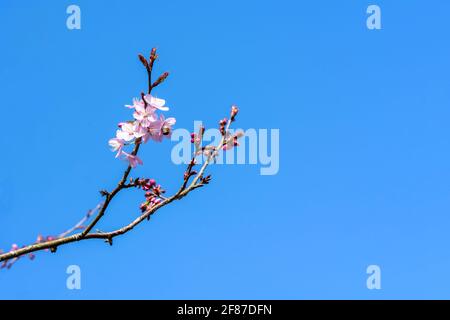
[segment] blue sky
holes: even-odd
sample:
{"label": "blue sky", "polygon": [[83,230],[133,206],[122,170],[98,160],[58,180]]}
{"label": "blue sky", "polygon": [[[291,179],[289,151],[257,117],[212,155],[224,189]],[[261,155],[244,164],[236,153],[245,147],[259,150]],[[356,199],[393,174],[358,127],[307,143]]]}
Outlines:
{"label": "blue sky", "polygon": [[[241,108],[237,125],[242,128],[280,129],[280,170],[275,176],[261,176],[257,165],[212,166],[213,184],[159,211],[150,222],[144,224],[109,247],[100,241],[88,241],[61,247],[56,254],[39,253],[35,261],[21,261],[10,270],[0,272],[0,298],[110,299],[294,299],[449,298],[450,240],[450,153],[449,126],[450,106],[448,1],[207,1],[2,1],[0,5],[0,72],[2,133],[0,139],[2,150],[0,178],[0,247],[7,250],[13,242],[23,245],[33,241],[38,233],[55,234],[68,228],[100,200],[98,190],[115,186],[126,164],[113,158],[106,141],[115,134],[116,124],[130,116],[124,105],[146,88],[145,74],[136,56],[158,46],[160,55],[156,71],[171,71],[170,79],[156,92],[167,100],[179,128],[191,129],[195,120],[203,120],[207,126],[215,126],[234,102]],[[146,144],[141,154],[145,164],[133,176],[153,176],[170,191],[176,190],[185,167],[173,165],[169,156],[174,143],[166,140],[163,144]],[[126,223],[137,216],[141,193],[126,192],[115,199],[99,229],[110,230]],[[382,30],[366,29],[366,9],[371,3],[381,6]],[[66,289],[66,267],[79,264],[82,274],[82,290]],[[66,7],[72,3],[81,6],[81,30],[66,29]],[[373,264],[380,265],[382,290],[366,289],[366,267]]]}

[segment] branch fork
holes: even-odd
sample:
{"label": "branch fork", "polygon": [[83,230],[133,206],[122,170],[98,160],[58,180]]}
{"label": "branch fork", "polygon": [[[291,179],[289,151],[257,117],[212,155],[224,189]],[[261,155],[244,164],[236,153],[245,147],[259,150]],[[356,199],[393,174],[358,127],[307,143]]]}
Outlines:
{"label": "branch fork", "polygon": [[[165,195],[166,191],[152,179],[144,178],[129,178],[135,163],[140,147],[145,140],[147,136],[135,137],[133,150],[130,154],[122,153],[127,155],[129,163],[117,185],[112,191],[100,190],[103,201],[84,215],[82,219],[71,228],[56,236],[50,236],[44,237],[39,235],[35,243],[21,247],[13,245],[10,251],[3,253],[0,249],[0,268],[9,268],[22,257],[27,256],[31,259],[35,258],[34,253],[43,250],[55,253],[59,247],[70,243],[93,239],[102,239],[111,246],[114,238],[126,234],[144,221],[149,219],[155,212],[176,200],[180,200],[194,190],[209,184],[211,180],[211,175],[205,175],[206,168],[213,161],[221,150],[225,150],[238,145],[237,140],[242,134],[230,135],[229,130],[231,123],[235,121],[238,110],[236,106],[232,106],[229,120],[225,118],[219,122],[219,128],[223,138],[216,146],[210,145],[202,148],[201,144],[205,128],[201,127],[197,134],[191,133],[191,140],[195,150],[191,160],[184,173],[181,185],[177,192],[169,197]],[[104,217],[111,202],[117,194],[126,189],[139,189],[145,192],[145,200],[140,206],[141,214],[127,225],[113,231],[105,232],[98,230],[92,231]],[[142,54],[137,56],[146,69],[148,78],[148,86],[147,95],[142,92],[141,96],[144,110],[150,106],[146,98],[153,90],[167,79],[169,73],[165,72],[158,77],[156,81],[152,82],[152,75],[154,64],[158,57],[155,47],[153,48],[147,60]],[[199,169],[195,169],[197,164],[196,159],[200,155],[204,156],[205,160]],[[161,129],[162,135],[170,135],[169,131],[162,124]],[[118,156],[122,151],[122,147],[130,143],[126,142],[116,146],[119,151]],[[92,221],[85,226],[92,216]],[[158,99],[155,104],[158,108]],[[120,140],[116,138],[111,140]]]}

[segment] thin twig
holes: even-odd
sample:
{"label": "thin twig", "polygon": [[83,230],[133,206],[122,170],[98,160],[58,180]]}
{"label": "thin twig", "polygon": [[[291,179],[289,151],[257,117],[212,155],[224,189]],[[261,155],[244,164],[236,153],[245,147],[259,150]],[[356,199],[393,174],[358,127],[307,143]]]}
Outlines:
{"label": "thin twig", "polygon": [[83,232],[49,241],[26,246],[22,248],[2,254],[0,256],[0,262],[20,257],[26,254],[47,249],[55,249],[59,246],[74,242],[91,239],[104,239],[111,243],[112,239],[128,232],[138,225],[159,209],[167,205],[175,200],[178,200],[184,197],[192,191],[204,185],[200,183],[189,187],[182,192],[174,195],[153,206],[127,225],[119,229],[109,232],[103,232],[89,233],[83,236]]}
{"label": "thin twig", "polygon": [[97,211],[103,206],[103,203],[99,203],[94,209],[90,209],[84,217],[76,224],[71,228],[64,232],[59,235],[58,238],[62,238],[70,234],[76,230],[80,229],[89,218]]}
{"label": "thin twig", "polygon": [[[195,164],[196,152],[194,155],[185,173],[183,183],[178,191],[170,197],[165,197],[161,195],[157,195],[162,201],[153,205],[134,220],[121,228],[108,232],[103,232],[99,231],[92,233],[91,231],[103,217],[110,203],[113,199],[121,190],[133,187],[138,187],[137,183],[132,181],[128,184],[126,183],[132,169],[132,165],[128,165],[116,187],[110,192],[103,190],[100,192],[105,197],[105,201],[97,206],[94,210],[88,212],[85,217],[73,227],[59,235],[57,238],[37,243],[4,253],[0,253],[0,262],[12,264],[24,255],[43,250],[50,249],[51,252],[56,252],[57,248],[62,245],[74,242],[91,239],[103,239],[107,242],[112,245],[112,239],[128,232],[148,218],[158,210],[176,200],[180,200],[194,190],[208,184],[210,177],[203,178],[203,175],[207,167],[216,156],[219,150],[223,149],[230,125],[233,120],[233,116],[227,123],[224,133],[220,142],[217,146],[213,147],[208,154],[207,158],[198,173],[192,170]],[[151,76],[153,64],[157,57],[155,48],[151,52],[149,64],[142,56],[139,57],[145,66],[148,74],[148,93],[150,94],[153,87],[151,80]],[[81,233],[72,234],[74,231],[80,229],[83,225],[92,215],[96,210],[98,213],[88,226]],[[141,138],[135,139],[135,145],[131,154],[135,157],[138,153],[141,142]],[[195,175],[193,181],[188,185],[190,178]],[[166,78],[168,74],[164,74],[162,79],[160,82]],[[147,105],[146,99],[142,101]]]}
{"label": "thin twig", "polygon": [[[98,214],[90,224],[86,228],[81,234],[83,238],[88,234],[104,215],[111,201],[123,188],[132,168],[129,164],[123,175],[116,188],[111,192],[106,195],[105,201]],[[137,155],[139,148],[140,144],[140,140],[136,140],[134,150],[132,151],[132,155]]]}

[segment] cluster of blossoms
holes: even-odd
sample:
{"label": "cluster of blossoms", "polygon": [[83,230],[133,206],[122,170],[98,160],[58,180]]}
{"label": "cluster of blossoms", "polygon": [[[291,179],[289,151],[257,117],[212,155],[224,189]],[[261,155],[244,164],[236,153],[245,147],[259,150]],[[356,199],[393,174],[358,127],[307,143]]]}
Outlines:
{"label": "cluster of blossoms", "polygon": [[[32,245],[20,247],[14,243],[8,253],[3,253],[0,249],[0,269],[9,268],[22,257],[35,258],[34,251],[42,250],[56,252],[59,245],[91,238],[103,239],[111,245],[113,237],[129,231],[145,218],[149,219],[156,210],[176,199],[180,199],[193,190],[206,185],[211,182],[211,175],[205,175],[205,170],[209,163],[215,160],[220,151],[228,150],[239,145],[237,140],[245,134],[241,132],[235,133],[229,131],[230,124],[234,122],[239,108],[232,106],[229,120],[225,118],[219,121],[219,127],[222,137],[219,144],[202,146],[202,140],[206,129],[202,126],[197,133],[191,133],[191,141],[195,147],[195,151],[183,177],[183,183],[178,192],[169,197],[164,197],[165,191],[154,179],[138,178],[129,178],[131,169],[144,163],[137,155],[140,145],[150,140],[160,142],[166,137],[171,137],[172,127],[176,122],[175,118],[166,118],[157,112],[170,110],[165,104],[165,100],[157,98],[151,94],[153,89],[165,81],[169,74],[165,72],[155,81],[151,82],[153,65],[158,56],[154,47],[148,59],[139,54],[139,59],[146,69],[148,76],[148,94],[141,93],[141,97],[133,99],[132,104],[125,107],[133,110],[133,120],[119,123],[115,138],[109,139],[109,144],[118,157],[125,159],[129,164],[117,186],[112,191],[100,190],[101,195],[106,198],[104,202],[99,203],[94,209],[89,210],[81,220],[71,228],[56,236],[43,236],[39,235]],[[136,188],[145,191],[145,201],[140,204],[141,216],[123,228],[112,232],[104,232],[98,231],[91,237],[87,237],[91,231],[104,215],[111,200],[122,190],[128,188]],[[196,158],[202,154],[206,159],[199,171],[193,169],[197,164]],[[126,152],[124,147],[135,145],[131,152]],[[96,211],[95,217],[90,223],[85,225]],[[84,230],[77,234],[72,234],[78,230]],[[65,239],[64,243],[56,240]]]}
{"label": "cluster of blossoms", "polygon": [[145,200],[140,206],[141,211],[144,212],[153,206],[158,204],[162,201],[165,190],[162,189],[161,185],[158,185],[154,179],[150,179],[136,178],[133,183],[134,186],[145,191]]}
{"label": "cluster of blossoms", "polygon": [[157,110],[168,112],[169,108],[165,106],[165,100],[157,98],[150,94],[142,95],[141,99],[134,98],[132,105],[126,105],[126,107],[134,110],[133,115],[134,120],[119,123],[119,128],[116,133],[116,137],[109,140],[109,144],[114,152],[117,152],[116,157],[121,157],[128,161],[130,166],[134,168],[139,164],[143,164],[142,160],[137,155],[123,151],[124,146],[136,143],[145,143],[150,140],[161,142],[164,137],[170,137],[172,130],[172,126],[177,122],[175,118],[166,118],[162,115],[157,115]]}

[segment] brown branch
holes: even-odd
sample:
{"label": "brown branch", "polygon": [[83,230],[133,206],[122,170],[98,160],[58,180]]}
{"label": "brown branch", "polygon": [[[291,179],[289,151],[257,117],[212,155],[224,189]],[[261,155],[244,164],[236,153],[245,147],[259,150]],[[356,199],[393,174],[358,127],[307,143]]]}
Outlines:
{"label": "brown branch", "polygon": [[[106,198],[99,212],[92,222],[87,226],[85,230],[80,234],[83,239],[92,229],[99,221],[104,215],[111,201],[121,190],[126,188],[125,183],[132,169],[131,165],[128,166],[123,175],[116,188],[111,192],[106,194]],[[140,139],[136,140],[134,149],[131,154],[136,156],[139,150],[140,143]]]}
{"label": "brown branch", "polygon": [[[111,201],[121,190],[126,188],[125,184],[132,169],[132,165],[128,165],[122,176],[122,177],[115,189],[110,192],[103,190],[101,192],[106,198],[93,221],[80,233],[69,237],[65,237],[75,230],[90,218],[92,212],[88,213],[76,226],[63,233],[55,240],[47,241],[44,243],[39,243],[24,247],[20,250],[45,244],[45,248],[50,248],[52,251],[56,249],[57,245],[52,244],[55,242],[62,241],[73,238],[78,241],[86,237],[101,219],[104,215]],[[142,62],[146,69],[148,76],[148,93],[151,94],[152,87],[151,76],[154,62],[157,58],[156,49],[153,48],[150,55],[150,59],[149,63],[142,55],[138,56],[140,61]],[[136,139],[134,148],[131,154],[136,157],[141,143],[141,138]],[[8,260],[3,257],[9,253],[0,255],[1,261]],[[144,103],[147,104],[146,100],[143,99]],[[22,255],[20,254],[15,257],[19,257]],[[29,252],[36,251],[34,250]],[[12,252],[18,251],[16,250]]]}
{"label": "brown branch", "polygon": [[188,182],[192,175],[194,175],[197,173],[194,171],[192,171],[193,168],[196,163],[195,158],[195,154],[194,156],[191,160],[185,172],[184,177],[184,181],[181,187],[177,193],[178,194],[185,190]]}
{"label": "brown branch", "polygon": [[58,238],[62,238],[65,237],[70,234],[76,230],[78,230],[81,228],[83,228],[84,223],[98,210],[103,206],[103,203],[99,203],[94,209],[90,209],[84,217],[76,224],[71,228],[62,233],[58,236]]}
{"label": "brown branch", "polygon": [[[88,212],[83,216],[84,217],[73,226],[56,237],[51,237],[51,239],[58,239],[63,238],[67,236],[77,230],[83,229],[84,227],[84,223],[89,220],[89,219],[94,213],[100,209],[103,204],[104,203],[99,203],[95,208],[88,210]],[[10,268],[23,256],[20,256],[16,257],[11,260],[4,260],[2,264],[0,265],[0,269],[6,268]],[[45,240],[43,236],[39,235],[37,240],[35,244],[46,242],[52,240]],[[32,260],[34,259],[34,256],[31,252],[28,257]],[[0,254],[2,253],[4,252],[0,252]]]}
{"label": "brown branch", "polygon": [[204,172],[209,164],[211,160],[212,160],[216,157],[217,153],[223,146],[226,138],[226,134],[228,131],[232,121],[232,119],[228,120],[225,128],[225,133],[222,137],[221,140],[217,146],[213,148],[213,150],[209,153],[207,158],[196,176],[191,183],[188,189],[191,187],[196,185],[199,179],[203,177]]}
{"label": "brown branch", "polygon": [[195,185],[192,185],[183,191],[163,200],[163,201],[146,211],[129,224],[119,229],[109,232],[103,232],[89,233],[83,236],[83,233],[79,233],[61,238],[31,245],[9,252],[0,255],[0,262],[21,257],[23,255],[42,250],[49,249],[55,252],[57,247],[74,242],[91,239],[103,239],[112,245],[112,239],[116,237],[124,234],[130,231],[158,210],[163,207],[176,200],[180,200],[192,191],[203,186],[205,184],[199,183]]}
{"label": "brown branch", "polygon": [[[176,200],[182,199],[192,191],[209,183],[211,176],[203,177],[204,172],[209,164],[217,155],[226,143],[229,127],[235,116],[232,110],[232,117],[227,122],[225,127],[225,119],[221,123],[223,134],[221,141],[217,146],[209,148],[207,158],[198,173],[192,169],[196,164],[195,160],[197,155],[197,144],[194,155],[185,172],[183,182],[180,188],[175,194],[168,198],[163,196],[159,193],[154,195],[158,197],[163,201],[154,204],[135,219],[127,225],[113,231],[107,232],[100,232],[90,233],[105,214],[110,203],[117,194],[124,189],[135,187],[140,187],[138,179],[134,180],[130,179],[130,183],[126,183],[132,169],[132,164],[128,165],[116,187],[110,192],[103,190],[99,192],[105,197],[105,201],[92,210],[79,222],[75,226],[59,235],[56,239],[50,239],[46,241],[40,242],[10,251],[6,253],[0,253],[0,262],[9,263],[13,263],[24,255],[39,251],[48,249],[52,252],[55,252],[59,246],[74,242],[91,239],[103,239],[111,245],[113,238],[127,233],[161,208]],[[167,77],[168,73],[164,73],[153,85],[151,82],[151,75],[154,61],[157,59],[156,49],[152,49],[149,62],[141,55],[138,57],[146,68],[148,75],[148,93],[150,94],[152,89],[164,81]],[[99,212],[87,227],[82,232],[70,235],[74,231],[80,229],[83,225],[91,216],[96,209]],[[141,142],[141,137],[135,140],[135,145],[131,154],[135,157],[138,153]],[[142,94],[143,102],[147,105],[143,92]],[[191,183],[188,185],[191,176],[195,176]],[[201,129],[200,138],[203,129]]]}
{"label": "brown branch", "polygon": [[[132,165],[128,165],[128,166],[123,175],[116,188],[111,192],[105,192],[106,199],[98,214],[95,218],[80,235],[83,239],[93,228],[100,220],[104,215],[111,201],[121,190],[125,188],[125,183],[132,169]],[[145,67],[148,75],[148,94],[150,94],[153,87],[152,84],[151,79],[154,61],[155,61],[157,57],[155,48],[153,48],[150,55],[150,63],[141,55],[138,56],[141,61]],[[137,156],[141,142],[141,138],[138,139],[136,139],[134,148],[131,154],[134,156]],[[145,105],[147,105],[145,98],[144,100],[144,95],[142,92],[142,99]]]}

